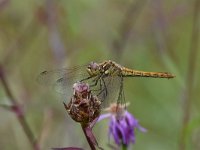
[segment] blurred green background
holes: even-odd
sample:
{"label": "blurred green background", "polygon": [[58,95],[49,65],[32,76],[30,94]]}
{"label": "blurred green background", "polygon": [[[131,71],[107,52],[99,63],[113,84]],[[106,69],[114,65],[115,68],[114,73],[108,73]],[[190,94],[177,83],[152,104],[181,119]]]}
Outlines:
{"label": "blurred green background", "polygon": [[[199,35],[199,0],[178,0],[174,1],[148,0],[35,0],[0,0],[0,63],[3,69],[11,91],[17,101],[23,108],[27,122],[30,127],[42,150],[46,150],[55,147],[62,147],[73,146],[82,147],[89,149],[86,141],[80,126],[69,118],[57,93],[36,83],[36,76],[42,71],[85,64],[91,61],[100,61],[110,59],[130,68],[147,71],[155,71],[170,72],[176,75],[176,78],[168,80],[164,79],[137,78],[125,80],[125,90],[126,100],[131,103],[128,109],[140,122],[140,124],[149,131],[146,133],[136,132],[136,142],[133,146],[133,150],[196,150],[200,149],[200,95],[199,72],[200,63],[197,62],[200,58],[198,51]],[[2,106],[0,109],[0,150],[27,150],[32,149],[31,145],[19,122],[14,113],[6,109],[5,105],[12,105],[1,83],[0,86],[0,102]],[[108,150],[107,143],[107,120],[99,123],[95,126],[94,131],[100,145]]]}

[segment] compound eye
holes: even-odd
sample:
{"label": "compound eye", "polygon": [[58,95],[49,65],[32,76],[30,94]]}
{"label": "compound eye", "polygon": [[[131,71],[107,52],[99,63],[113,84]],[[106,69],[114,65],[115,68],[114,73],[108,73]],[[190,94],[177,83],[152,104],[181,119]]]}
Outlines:
{"label": "compound eye", "polygon": [[93,71],[97,71],[99,68],[99,64],[95,63],[96,62],[91,62],[89,65],[90,68],[87,68]]}
{"label": "compound eye", "polygon": [[91,66],[90,65],[86,68],[90,70],[91,70]]}

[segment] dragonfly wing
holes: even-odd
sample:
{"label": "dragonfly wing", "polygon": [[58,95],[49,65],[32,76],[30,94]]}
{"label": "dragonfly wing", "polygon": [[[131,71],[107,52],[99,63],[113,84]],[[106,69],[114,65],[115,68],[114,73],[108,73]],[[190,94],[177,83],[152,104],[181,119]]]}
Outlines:
{"label": "dragonfly wing", "polygon": [[89,76],[86,70],[85,66],[81,66],[83,67],[78,67],[70,69],[62,68],[63,69],[58,69],[49,71],[45,71],[39,74],[37,78],[37,82],[45,86],[50,86],[54,88],[57,92],[64,94],[66,91],[67,93],[69,89],[72,89],[74,83]]}
{"label": "dragonfly wing", "polygon": [[102,101],[102,105],[104,108],[109,106],[110,103],[117,102],[117,100],[122,101],[122,97],[120,93],[121,90],[120,87],[123,82],[121,82],[121,78],[117,76],[109,76],[102,78],[99,79],[94,77],[89,79],[88,80],[89,75],[86,70],[86,66],[82,66],[70,69],[65,69],[67,68],[53,70],[49,71],[45,71],[39,74],[38,78],[37,76],[37,81],[41,84],[46,86],[50,86],[54,88],[57,92],[62,94],[63,96],[62,97],[67,101],[69,100],[73,93],[73,84],[81,80],[86,79],[84,82],[89,84],[92,91],[95,96],[96,94],[101,101]]}
{"label": "dragonfly wing", "polygon": [[102,83],[98,82],[98,85],[95,87],[98,88],[102,86],[101,91],[96,90],[95,94],[99,96],[98,97],[102,102],[102,106],[103,108],[110,107],[108,106],[112,103],[117,103],[118,99],[119,100],[121,104],[123,102],[123,98],[121,95],[119,98],[120,91],[120,87],[123,82],[122,82],[120,77],[118,76],[110,76],[103,78],[101,82]]}

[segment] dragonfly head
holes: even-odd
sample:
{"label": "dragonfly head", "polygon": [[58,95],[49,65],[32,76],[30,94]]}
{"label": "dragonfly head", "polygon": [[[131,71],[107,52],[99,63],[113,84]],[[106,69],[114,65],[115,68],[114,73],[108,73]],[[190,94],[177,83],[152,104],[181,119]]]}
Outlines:
{"label": "dragonfly head", "polygon": [[97,75],[101,72],[100,69],[100,65],[99,64],[95,62],[91,62],[88,66],[87,68],[87,72],[92,76],[96,76]]}

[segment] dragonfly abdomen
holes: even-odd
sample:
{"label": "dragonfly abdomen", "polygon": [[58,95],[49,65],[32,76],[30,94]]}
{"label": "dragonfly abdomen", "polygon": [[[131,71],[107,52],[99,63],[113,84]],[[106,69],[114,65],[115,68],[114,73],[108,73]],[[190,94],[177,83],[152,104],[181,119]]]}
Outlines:
{"label": "dragonfly abdomen", "polygon": [[126,68],[123,68],[122,75],[125,77],[144,77],[159,78],[171,78],[175,77],[175,76],[167,72],[149,72],[134,70]]}

